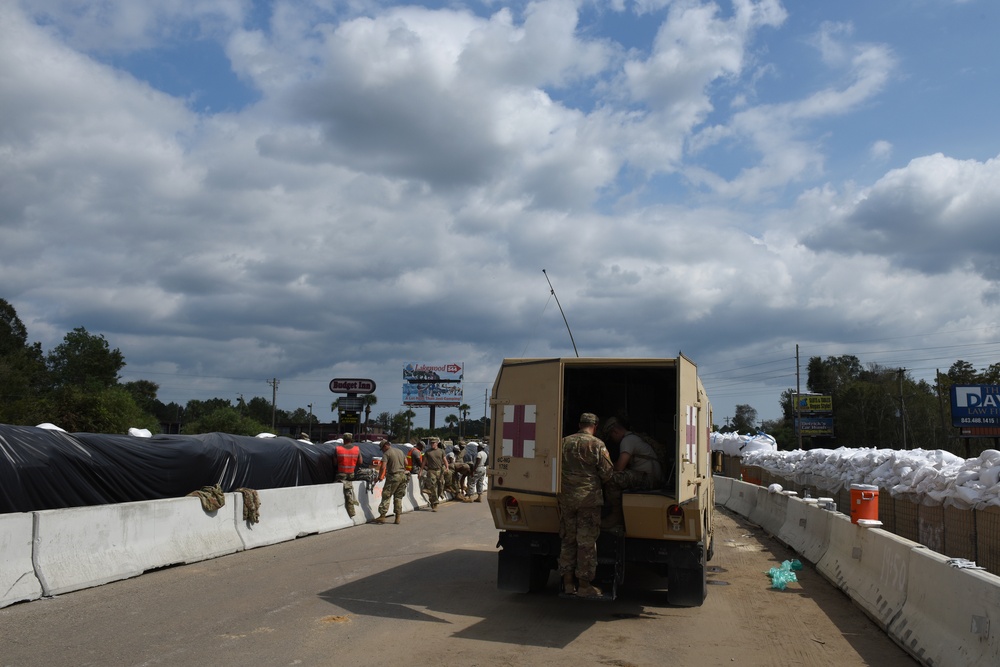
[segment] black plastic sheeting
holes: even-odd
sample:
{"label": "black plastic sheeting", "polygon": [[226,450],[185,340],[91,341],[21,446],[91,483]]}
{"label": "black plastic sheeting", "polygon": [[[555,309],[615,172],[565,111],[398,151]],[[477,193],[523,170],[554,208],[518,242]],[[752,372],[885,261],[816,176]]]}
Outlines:
{"label": "black plastic sheeting", "polygon": [[[264,489],[333,483],[335,471],[334,443],[309,443],[285,437],[263,438],[215,433],[196,435],[159,435],[148,438],[120,435],[78,433],[72,434],[50,429],[0,424],[0,514],[181,497],[205,486],[219,485],[225,493],[239,488]],[[358,442],[365,466],[382,453],[376,443]]]}

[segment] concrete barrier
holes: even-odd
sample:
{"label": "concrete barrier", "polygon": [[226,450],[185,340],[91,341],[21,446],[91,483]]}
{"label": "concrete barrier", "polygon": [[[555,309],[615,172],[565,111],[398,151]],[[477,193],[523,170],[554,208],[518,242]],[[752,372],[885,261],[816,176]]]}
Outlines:
{"label": "concrete barrier", "polygon": [[17,602],[38,599],[42,594],[42,587],[34,571],[32,562],[33,516],[29,513],[0,514],[0,607],[5,607]]}
{"label": "concrete barrier", "polygon": [[813,564],[817,564],[826,552],[830,539],[829,531],[832,512],[821,509],[798,498],[790,497],[786,507],[785,521],[779,530],[777,537],[784,543],[793,549],[807,561]]}
{"label": "concrete barrier", "polygon": [[713,476],[713,482],[715,490],[715,504],[721,505],[725,506],[732,494],[733,482],[732,478],[721,476]]}
{"label": "concrete barrier", "polygon": [[906,600],[911,553],[916,549],[926,550],[913,542],[876,528],[866,528],[852,523],[846,515],[831,515],[829,545],[825,553],[816,565],[817,571],[844,592],[885,630],[902,608]]}
{"label": "concrete barrier", "polygon": [[748,516],[749,520],[760,526],[770,535],[777,536],[786,519],[786,513],[789,497],[780,493],[770,493],[766,487],[757,487],[755,503]]}
{"label": "concrete barrier", "polygon": [[907,596],[900,615],[888,628],[889,635],[923,664],[944,667],[994,666],[1000,663],[1000,578],[984,571],[954,568],[947,564],[947,557],[923,548],[913,549],[907,576]]}
{"label": "concrete barrier", "polygon": [[749,483],[734,480],[732,484],[732,490],[730,498],[724,506],[744,517],[748,517],[756,504],[757,500],[757,486]]}
{"label": "concrete barrier", "polygon": [[258,523],[250,524],[243,519],[244,499],[242,493],[234,493],[236,529],[244,548],[249,549],[295,539],[306,535],[332,531],[354,525],[346,511],[342,484],[325,484],[308,486],[259,490],[260,506]]}
{"label": "concrete barrier", "polygon": [[34,512],[34,568],[46,596],[56,595],[138,575],[147,570],[179,563],[187,563],[216,557],[242,550],[243,545],[236,531],[235,510],[236,503],[232,494],[226,494],[226,505],[218,511],[205,513],[198,498],[192,497]]}

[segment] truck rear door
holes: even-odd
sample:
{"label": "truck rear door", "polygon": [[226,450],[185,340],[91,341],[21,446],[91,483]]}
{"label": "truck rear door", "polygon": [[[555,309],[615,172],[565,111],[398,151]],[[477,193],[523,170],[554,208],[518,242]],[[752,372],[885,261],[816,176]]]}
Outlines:
{"label": "truck rear door", "polygon": [[683,355],[679,355],[677,361],[678,427],[676,431],[678,453],[681,461],[678,479],[678,498],[688,497],[692,494],[684,489],[697,488],[692,486],[699,478],[705,475],[706,468],[709,464],[707,453],[699,450],[699,433],[706,425],[702,422],[707,418],[703,413],[697,371],[697,366]]}
{"label": "truck rear door", "polygon": [[560,359],[505,361],[494,385],[492,401],[491,488],[553,495],[558,492],[559,466],[562,383],[562,364]]}

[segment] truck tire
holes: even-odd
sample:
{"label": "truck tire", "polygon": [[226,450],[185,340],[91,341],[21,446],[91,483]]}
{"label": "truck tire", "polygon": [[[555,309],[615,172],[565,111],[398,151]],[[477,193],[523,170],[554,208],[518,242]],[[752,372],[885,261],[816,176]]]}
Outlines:
{"label": "truck tire", "polygon": [[700,568],[684,568],[670,567],[667,574],[668,583],[667,598],[670,605],[682,607],[696,607],[702,605],[707,595],[707,586],[706,569],[703,564]]}

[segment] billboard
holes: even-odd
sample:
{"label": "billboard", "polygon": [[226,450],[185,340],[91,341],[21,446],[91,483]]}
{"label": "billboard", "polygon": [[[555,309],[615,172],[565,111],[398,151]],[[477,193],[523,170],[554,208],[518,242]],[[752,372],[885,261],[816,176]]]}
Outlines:
{"label": "billboard", "polygon": [[424,363],[407,363],[403,369],[402,404],[408,406],[437,406],[458,407],[463,401],[463,385],[464,369],[461,363],[428,364]]}
{"label": "billboard", "polygon": [[954,427],[989,427],[1000,426],[1000,385],[954,385],[950,387],[952,422]]}
{"label": "billboard", "polygon": [[412,383],[463,382],[463,364],[456,363],[436,364],[408,363],[404,367],[403,372],[404,382]]}
{"label": "billboard", "polygon": [[802,412],[832,412],[832,396],[812,395],[805,395],[797,394],[797,409]]}
{"label": "billboard", "polygon": [[795,423],[797,432],[804,436],[834,436],[834,418],[826,417],[809,418],[803,417],[795,419]]}
{"label": "billboard", "polygon": [[435,405],[456,407],[462,403],[463,397],[463,388],[461,384],[455,383],[405,383],[402,389],[402,405],[426,406]]}

